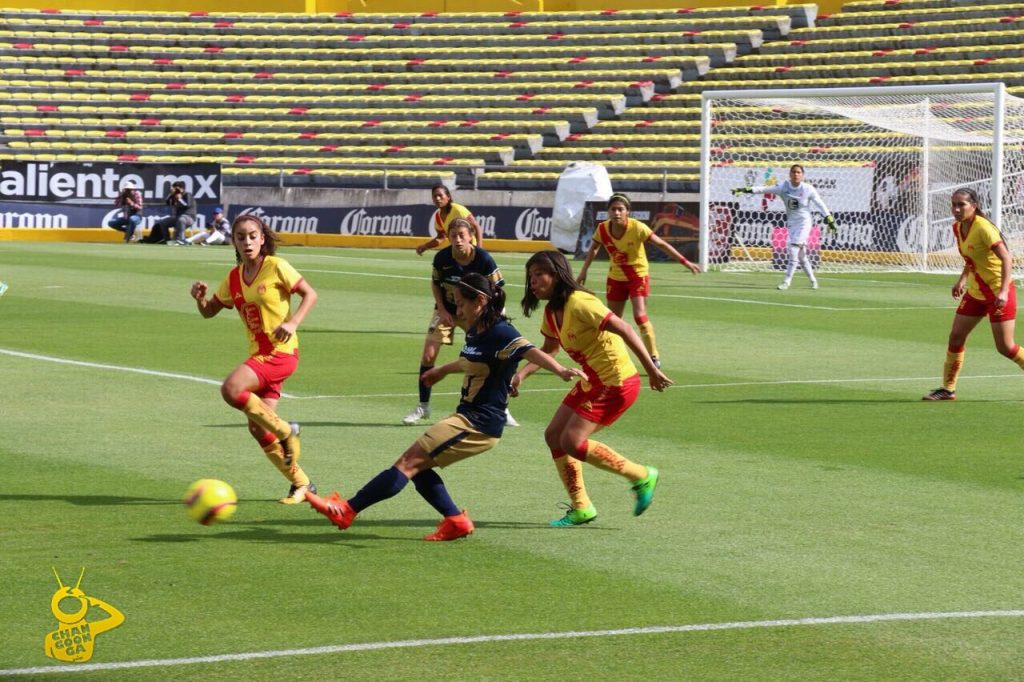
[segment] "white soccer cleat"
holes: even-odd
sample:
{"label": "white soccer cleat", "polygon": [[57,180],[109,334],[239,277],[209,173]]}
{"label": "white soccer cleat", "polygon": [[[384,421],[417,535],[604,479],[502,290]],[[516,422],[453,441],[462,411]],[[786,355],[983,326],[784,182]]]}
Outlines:
{"label": "white soccer cleat", "polygon": [[811,289],[816,291],[819,287],[818,280],[817,282],[816,280],[811,282]]}
{"label": "white soccer cleat", "polygon": [[778,285],[777,289],[780,290],[786,290],[790,287],[790,283],[788,281],[784,281]]}
{"label": "white soccer cleat", "polygon": [[402,423],[408,425],[412,425],[423,419],[430,418],[430,407],[422,404],[416,407],[413,411],[403,418]]}
{"label": "white soccer cleat", "polygon": [[506,426],[513,427],[517,427],[521,424],[513,417],[507,408],[505,413],[506,419]]}

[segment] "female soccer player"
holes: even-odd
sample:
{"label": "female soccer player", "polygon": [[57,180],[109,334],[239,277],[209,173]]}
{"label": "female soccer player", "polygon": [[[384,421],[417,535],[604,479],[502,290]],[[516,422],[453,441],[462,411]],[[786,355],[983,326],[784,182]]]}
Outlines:
{"label": "female soccer player", "polygon": [[[452,345],[454,333],[454,319],[456,311],[455,286],[466,274],[474,272],[482,275],[496,286],[503,286],[504,282],[498,266],[487,251],[473,244],[472,237],[472,226],[468,220],[457,219],[451,223],[447,232],[452,245],[437,252],[434,257],[431,286],[434,302],[432,316],[425,339],[420,363],[418,388],[419,392],[419,402],[415,409],[403,418],[403,424],[411,425],[430,416],[431,385],[423,381],[422,376],[433,368],[441,345]],[[509,413],[507,418],[509,426],[519,426]]]}
{"label": "female soccer player", "polygon": [[566,368],[523,338],[504,316],[505,294],[502,288],[480,273],[469,273],[454,286],[458,324],[466,331],[466,341],[458,360],[425,372],[423,379],[430,386],[452,373],[463,372],[462,398],[455,413],[433,425],[416,440],[389,469],[381,472],[348,500],[342,500],[336,491],[326,500],[309,491],[306,496],[312,507],[343,531],[349,527],[358,513],[370,506],[399,493],[411,479],[419,494],[443,516],[435,532],[423,537],[430,541],[454,540],[472,533],[474,528],[470,518],[452,500],[440,476],[433,470],[490,450],[499,442],[504,429],[510,382],[520,359],[525,358],[535,365],[549,370],[567,381],[583,374],[579,370]]}
{"label": "female soccer player", "polygon": [[[315,490],[315,486],[298,463],[300,455],[299,424],[284,422],[275,412],[282,384],[296,369],[298,362],[298,340],[296,331],[317,300],[317,293],[287,261],[276,256],[276,237],[266,223],[252,215],[240,215],[232,223],[231,235],[238,263],[229,273],[213,296],[207,299],[208,285],[199,280],[192,285],[191,293],[203,318],[211,318],[226,308],[236,308],[245,326],[250,343],[250,357],[229,374],[221,386],[221,395],[228,404],[242,411],[248,419],[250,432],[260,445],[268,458],[291,483],[288,495],[278,501],[284,504],[294,504],[302,501],[307,490]],[[298,308],[290,314],[290,298],[295,293],[302,299]]]}
{"label": "female soccer player", "polygon": [[421,255],[426,251],[434,248],[443,243],[452,224],[457,219],[467,220],[472,227],[476,245],[481,246],[483,242],[482,229],[468,208],[453,201],[450,190],[444,184],[438,184],[433,187],[431,191],[432,200],[437,209],[433,217],[433,223],[437,236],[416,247],[416,255]]}
{"label": "female soccer player", "polygon": [[[547,301],[540,330],[544,337],[543,352],[553,356],[563,347],[572,359],[581,365],[586,376],[570,390],[545,430],[545,438],[562,481],[571,499],[571,505],[564,517],[550,522],[555,527],[577,526],[593,521],[597,513],[587,493],[577,460],[630,479],[636,497],[634,515],[641,515],[651,504],[659,475],[655,467],[634,463],[600,441],[590,439],[595,432],[614,423],[637,399],[640,388],[639,375],[628,354],[627,347],[640,359],[648,374],[650,385],[655,391],[662,391],[673,383],[655,364],[635,331],[577,282],[564,256],[555,250],[535,253],[526,263],[528,287],[521,303],[527,317],[537,308],[539,299]],[[512,394],[516,395],[523,380],[539,368],[531,362],[518,371],[512,381]]]}
{"label": "female soccer player", "polygon": [[806,252],[806,243],[813,225],[813,221],[810,211],[810,206],[812,202],[824,216],[829,231],[834,233],[836,229],[836,222],[815,188],[809,183],[803,182],[804,168],[799,164],[795,164],[790,167],[788,180],[774,186],[759,186],[735,188],[731,191],[735,195],[748,193],[762,194],[769,193],[777,195],[783,200],[787,216],[788,237],[787,242],[788,260],[786,272],[783,282],[778,285],[779,290],[789,289],[798,262],[809,278],[812,289],[818,289],[818,284]]}
{"label": "female soccer player", "polygon": [[1024,354],[1014,340],[1016,305],[1016,295],[1011,273],[1012,258],[997,227],[984,216],[978,194],[971,188],[960,188],[952,194],[953,233],[960,253],[965,261],[964,267],[952,290],[952,297],[960,299],[949,336],[943,372],[943,385],[924,396],[924,401],[955,400],[957,380],[962,367],[967,338],[984,316],[988,315],[997,350],[1024,369]]}
{"label": "female soccer player", "polygon": [[608,201],[609,220],[597,224],[593,240],[577,279],[581,285],[585,284],[587,272],[594,258],[602,247],[608,251],[610,263],[606,284],[606,295],[608,307],[618,316],[622,317],[627,299],[631,302],[634,320],[638,328],[645,347],[653,359],[655,366],[661,368],[653,324],[649,321],[646,311],[646,300],[650,293],[649,269],[645,246],[648,241],[695,274],[700,274],[700,268],[689,261],[673,247],[651,231],[647,225],[630,217],[630,201],[624,194],[614,194]]}

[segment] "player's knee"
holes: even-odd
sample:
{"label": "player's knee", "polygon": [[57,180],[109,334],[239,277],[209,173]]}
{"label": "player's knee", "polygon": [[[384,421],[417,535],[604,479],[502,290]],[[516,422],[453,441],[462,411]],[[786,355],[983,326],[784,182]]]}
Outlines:
{"label": "player's knee", "polygon": [[552,450],[562,450],[560,443],[561,443],[560,433],[558,430],[554,429],[549,426],[545,431],[544,436],[546,445]]}
{"label": "player's knee", "polygon": [[221,387],[221,394],[224,401],[232,407],[239,408],[247,401],[249,392],[229,382],[224,382]]}

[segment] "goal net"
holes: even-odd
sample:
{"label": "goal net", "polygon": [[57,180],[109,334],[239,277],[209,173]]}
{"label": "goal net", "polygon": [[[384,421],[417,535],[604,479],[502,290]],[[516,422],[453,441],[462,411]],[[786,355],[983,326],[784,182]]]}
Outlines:
{"label": "goal net", "polygon": [[963,266],[951,229],[950,195],[956,188],[971,187],[982,197],[983,209],[1001,231],[1014,259],[1014,272],[1024,273],[1024,100],[1005,94],[1003,84],[705,92],[703,96],[701,179],[701,262],[705,269],[764,270],[785,268],[787,231],[784,201],[771,194],[731,194],[732,187],[773,186],[788,179],[790,165],[799,164],[805,168],[805,180],[815,187],[839,224],[835,235],[827,232],[822,214],[812,211],[815,223],[807,242],[811,262],[823,272],[845,272],[871,270],[960,271]]}

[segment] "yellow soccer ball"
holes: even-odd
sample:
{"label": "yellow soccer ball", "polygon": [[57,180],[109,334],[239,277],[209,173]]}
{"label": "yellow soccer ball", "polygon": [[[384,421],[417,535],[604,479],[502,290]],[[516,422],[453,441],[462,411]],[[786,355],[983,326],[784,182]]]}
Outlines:
{"label": "yellow soccer ball", "polygon": [[226,519],[233,515],[237,506],[237,495],[231,486],[224,481],[213,479],[203,479],[197,481],[190,486],[186,492],[183,501],[189,516],[193,520],[203,525],[209,525]]}

